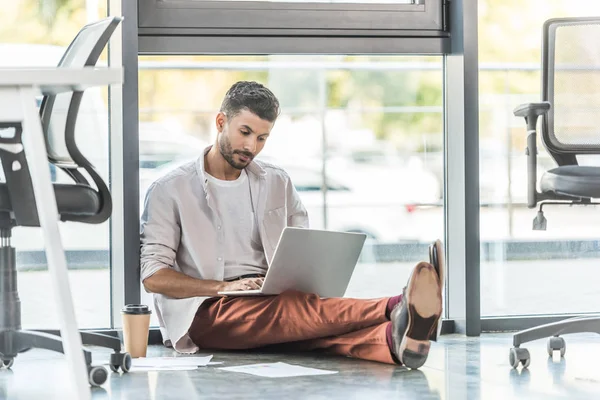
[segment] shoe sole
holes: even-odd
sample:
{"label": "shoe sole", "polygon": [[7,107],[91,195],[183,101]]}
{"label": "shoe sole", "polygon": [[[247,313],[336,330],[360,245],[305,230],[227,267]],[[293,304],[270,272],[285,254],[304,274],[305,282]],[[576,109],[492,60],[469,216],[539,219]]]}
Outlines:
{"label": "shoe sole", "polygon": [[[438,238],[433,244],[429,246],[429,256],[430,262],[434,267],[440,279],[440,290],[442,293],[445,282],[445,256],[443,247],[442,243]],[[433,341],[437,341],[441,331],[441,319],[436,322],[436,327],[432,333],[431,337],[429,339]]]}
{"label": "shoe sole", "polygon": [[401,363],[407,367],[413,369],[419,368],[426,362],[430,347],[429,339],[436,327],[442,311],[442,302],[439,278],[435,269],[432,265],[425,263],[419,263],[414,271],[406,291],[406,297],[408,312],[408,321],[407,328],[400,345],[398,358]]}

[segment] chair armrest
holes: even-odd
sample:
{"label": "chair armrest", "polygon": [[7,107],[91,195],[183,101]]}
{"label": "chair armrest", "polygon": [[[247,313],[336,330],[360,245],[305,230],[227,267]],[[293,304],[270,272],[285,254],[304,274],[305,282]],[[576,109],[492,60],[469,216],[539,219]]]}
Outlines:
{"label": "chair armrest", "polygon": [[526,151],[527,161],[527,174],[528,178],[527,187],[528,200],[527,205],[530,209],[536,207],[539,197],[537,190],[537,155],[536,132],[536,128],[538,117],[545,114],[550,110],[551,106],[550,102],[541,102],[537,103],[528,103],[522,104],[516,107],[513,112],[515,116],[524,117],[527,125],[527,147]]}
{"label": "chair armrest", "polygon": [[513,112],[515,116],[520,117],[536,117],[547,113],[551,107],[551,104],[548,102],[541,102],[537,103],[528,103],[522,104],[516,107]]}

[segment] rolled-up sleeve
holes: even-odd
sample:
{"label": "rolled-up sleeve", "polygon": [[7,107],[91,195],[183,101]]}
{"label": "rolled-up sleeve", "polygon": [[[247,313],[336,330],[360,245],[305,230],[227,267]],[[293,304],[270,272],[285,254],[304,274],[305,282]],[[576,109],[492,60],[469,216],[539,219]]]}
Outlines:
{"label": "rolled-up sleeve", "polygon": [[288,175],[287,177],[286,187],[287,192],[286,196],[287,202],[286,206],[287,210],[287,225],[292,227],[309,228],[309,220],[307,211],[302,202],[299,195]]}
{"label": "rolled-up sleeve", "polygon": [[161,269],[174,267],[176,254],[181,238],[181,228],[177,204],[172,193],[168,191],[164,184],[154,183],[147,191],[140,227],[141,249],[140,263],[141,267],[141,282]]}

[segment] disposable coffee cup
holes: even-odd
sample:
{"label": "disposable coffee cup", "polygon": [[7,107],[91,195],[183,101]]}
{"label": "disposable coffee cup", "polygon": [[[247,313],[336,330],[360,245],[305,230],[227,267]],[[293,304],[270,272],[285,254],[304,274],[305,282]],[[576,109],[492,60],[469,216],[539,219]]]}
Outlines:
{"label": "disposable coffee cup", "polygon": [[147,305],[139,305],[131,304],[126,306],[121,310],[123,326],[123,336],[125,349],[133,358],[146,357],[151,311]]}

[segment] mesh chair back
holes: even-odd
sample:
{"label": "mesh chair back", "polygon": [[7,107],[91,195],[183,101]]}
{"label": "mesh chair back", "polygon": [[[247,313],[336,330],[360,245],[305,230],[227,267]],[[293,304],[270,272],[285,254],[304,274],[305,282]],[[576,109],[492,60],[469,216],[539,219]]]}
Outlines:
{"label": "mesh chair back", "polygon": [[570,18],[550,20],[544,25],[544,34],[543,75],[542,79],[543,99],[551,103],[552,107],[548,115],[543,121],[543,138],[546,145],[555,151],[579,154],[588,153],[598,153],[600,149],[600,41],[600,18]]}
{"label": "mesh chair back", "polygon": [[[42,122],[45,134],[47,150],[50,160],[58,165],[66,167],[73,167],[87,163],[75,145],[75,124],[83,93],[79,92],[73,93],[69,92],[44,97],[40,110]],[[110,17],[100,21],[85,25],[73,40],[60,61],[58,67],[77,68],[87,66],[94,66],[112,34],[122,19],[118,17]]]}

